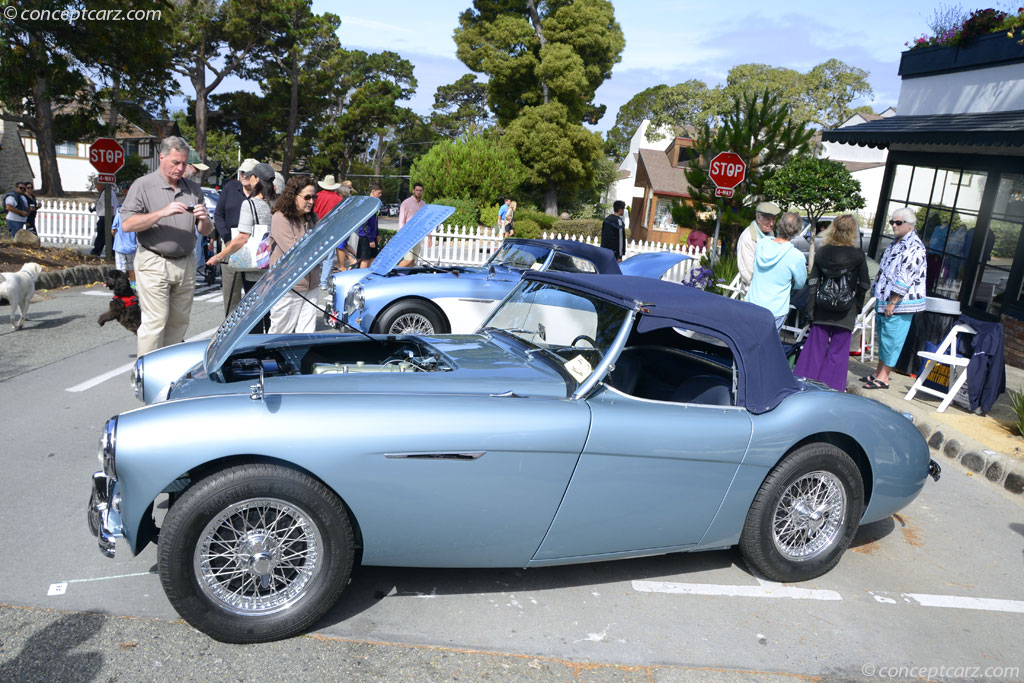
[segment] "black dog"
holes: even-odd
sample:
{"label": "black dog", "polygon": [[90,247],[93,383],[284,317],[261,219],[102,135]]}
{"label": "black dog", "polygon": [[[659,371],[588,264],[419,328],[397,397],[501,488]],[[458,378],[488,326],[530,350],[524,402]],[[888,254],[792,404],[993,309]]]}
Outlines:
{"label": "black dog", "polygon": [[141,310],[139,306],[137,296],[131,286],[129,278],[125,272],[118,270],[113,270],[106,275],[104,281],[107,288],[113,291],[114,296],[110,302],[108,310],[98,318],[98,323],[101,327],[107,322],[115,320],[135,335],[141,323]]}

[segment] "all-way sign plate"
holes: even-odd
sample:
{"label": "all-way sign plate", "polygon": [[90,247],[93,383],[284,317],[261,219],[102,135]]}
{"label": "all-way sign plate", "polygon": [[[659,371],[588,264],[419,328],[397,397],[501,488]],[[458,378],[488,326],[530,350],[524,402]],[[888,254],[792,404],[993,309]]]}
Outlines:
{"label": "all-way sign plate", "polygon": [[724,197],[731,198],[734,194],[734,188],[726,188],[718,187],[715,191],[715,197]]}
{"label": "all-way sign plate", "polygon": [[98,182],[106,184],[114,184],[116,181],[116,174],[109,174],[99,173],[97,177]]}

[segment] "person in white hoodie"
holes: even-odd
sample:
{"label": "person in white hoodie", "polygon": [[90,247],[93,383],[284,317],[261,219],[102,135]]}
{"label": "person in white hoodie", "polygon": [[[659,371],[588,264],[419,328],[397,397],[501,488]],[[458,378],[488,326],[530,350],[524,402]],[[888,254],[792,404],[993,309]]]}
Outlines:
{"label": "person in white hoodie", "polygon": [[789,242],[802,228],[802,221],[798,213],[786,212],[779,220],[776,226],[777,237],[773,238],[760,239],[755,247],[753,273],[750,286],[745,300],[769,309],[775,317],[777,329],[781,329],[789,310],[792,287],[802,288],[807,280],[807,264],[804,255]]}
{"label": "person in white hoodie", "polygon": [[765,237],[772,237],[776,219],[781,210],[779,206],[772,202],[762,202],[756,206],[755,220],[742,232],[737,242],[737,257],[739,273],[741,278],[741,286],[745,289],[749,287],[752,277],[754,265],[754,253],[756,244]]}

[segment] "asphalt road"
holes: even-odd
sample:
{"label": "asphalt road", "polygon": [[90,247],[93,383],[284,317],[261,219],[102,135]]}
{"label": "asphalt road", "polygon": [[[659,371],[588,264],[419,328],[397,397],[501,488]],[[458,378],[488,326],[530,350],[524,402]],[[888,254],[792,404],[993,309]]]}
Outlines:
{"label": "asphalt road", "polygon": [[[735,550],[533,570],[435,570],[359,567],[341,600],[309,635],[264,646],[227,646],[212,641],[181,622],[162,594],[152,545],[135,558],[122,551],[112,560],[102,557],[86,528],[85,511],[100,429],[109,416],[139,406],[126,381],[136,345],[134,337],[114,323],[99,329],[95,321],[108,302],[100,287],[49,291],[31,307],[25,329],[14,333],[7,324],[8,306],[0,307],[0,392],[3,475],[0,479],[0,547],[4,548],[0,589],[0,680],[166,680],[170,679],[323,680],[765,680],[798,677],[964,680],[975,678],[1020,680],[1024,669],[1024,506],[1009,496],[980,484],[952,466],[898,517],[863,528],[837,569],[808,583],[779,586],[750,574]],[[211,331],[222,319],[219,291],[198,293],[189,336]]]}

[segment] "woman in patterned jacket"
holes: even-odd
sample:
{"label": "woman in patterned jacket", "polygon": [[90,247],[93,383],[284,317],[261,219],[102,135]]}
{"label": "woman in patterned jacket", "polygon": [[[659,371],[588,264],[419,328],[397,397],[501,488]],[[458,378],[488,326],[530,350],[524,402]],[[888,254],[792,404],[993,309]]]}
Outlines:
{"label": "woman in patterned jacket", "polygon": [[916,215],[910,208],[902,208],[893,212],[889,224],[893,227],[894,239],[883,254],[878,274],[874,286],[874,295],[877,299],[876,322],[878,337],[879,360],[875,373],[862,378],[865,389],[888,389],[892,367],[896,365],[908,333],[913,313],[925,310],[926,251],[923,243],[915,231]]}

